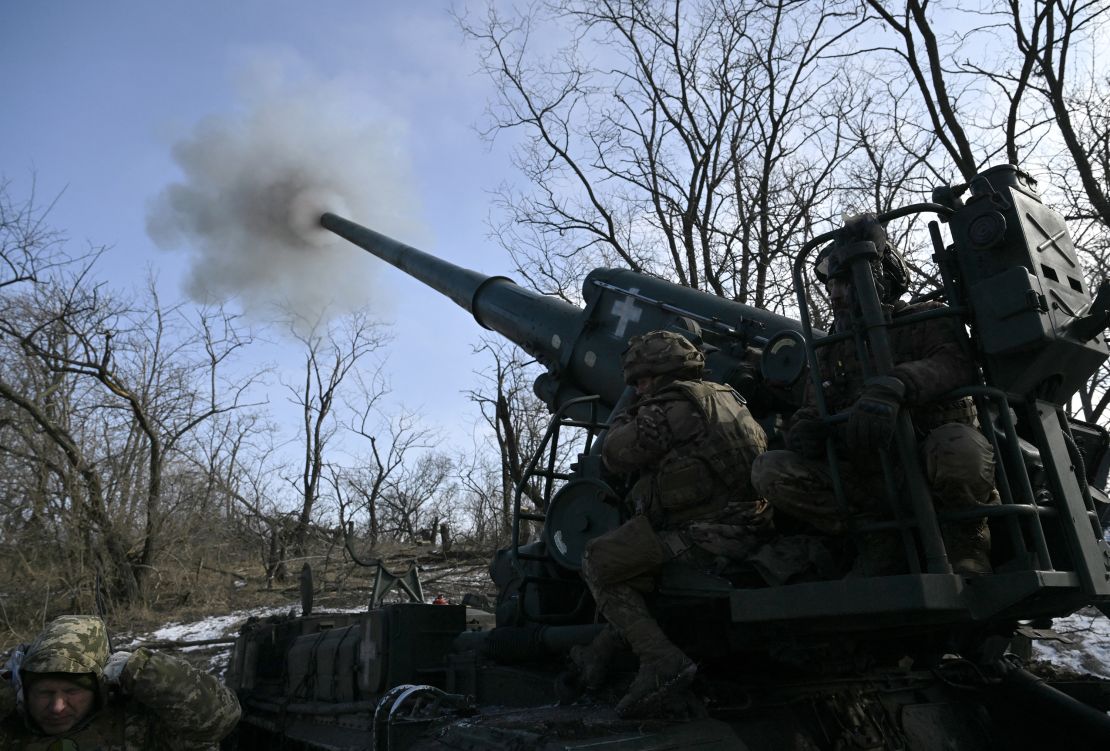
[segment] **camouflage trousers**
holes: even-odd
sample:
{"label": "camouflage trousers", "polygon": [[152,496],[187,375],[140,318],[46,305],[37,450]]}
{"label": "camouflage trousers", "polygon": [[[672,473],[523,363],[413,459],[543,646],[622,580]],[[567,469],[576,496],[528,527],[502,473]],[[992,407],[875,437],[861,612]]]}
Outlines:
{"label": "camouflage trousers", "polygon": [[[769,451],[758,457],[753,466],[752,481],[758,492],[770,502],[776,512],[783,512],[807,522],[820,531],[835,535],[846,533],[848,519],[854,516],[887,513],[885,480],[877,461],[871,466],[862,466],[860,462],[840,462],[839,471],[847,506],[842,508],[834,493],[832,473],[827,462],[808,459],[789,450]],[[991,443],[975,427],[960,423],[949,423],[932,430],[920,445],[926,478],[937,510],[952,510],[996,503],[994,483],[994,457]]]}
{"label": "camouflage trousers", "polygon": [[803,535],[784,537],[775,535],[766,502],[733,503],[711,518],[687,523],[676,529],[655,530],[646,516],[636,516],[616,529],[589,541],[583,555],[581,573],[602,615],[621,631],[621,625],[650,618],[643,595],[654,590],[656,577],[665,562],[679,561],[716,574],[727,574],[739,563],[759,575],[767,585],[780,585],[800,576],[827,578],[834,565],[820,541]]}

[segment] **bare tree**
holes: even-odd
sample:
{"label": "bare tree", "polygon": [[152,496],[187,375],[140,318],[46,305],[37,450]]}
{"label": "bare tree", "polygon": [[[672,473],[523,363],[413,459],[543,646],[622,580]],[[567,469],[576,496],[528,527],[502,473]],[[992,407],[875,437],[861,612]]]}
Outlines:
{"label": "bare tree", "polygon": [[51,226],[47,220],[54,201],[42,207],[36,201],[34,179],[31,185],[30,196],[24,200],[19,200],[12,196],[10,182],[0,175],[0,290],[15,285],[34,283],[44,274],[70,260],[64,251],[64,235]]}
{"label": "bare tree", "polygon": [[114,598],[122,604],[144,597],[146,581],[164,548],[167,513],[187,500],[181,493],[196,477],[184,459],[195,431],[210,420],[238,408],[252,378],[224,378],[229,360],[250,341],[250,333],[223,310],[162,305],[153,278],[142,295],[133,301],[112,293],[94,279],[98,250],[72,259],[65,252],[64,239],[29,202],[17,206],[0,190],[1,239],[8,276],[0,286],[0,397],[10,418],[0,429],[0,449],[10,461],[20,461],[28,471],[23,485],[32,501],[31,517],[53,526],[54,539],[74,556],[71,570],[80,578],[90,566],[101,568]]}
{"label": "bare tree", "polygon": [[[592,266],[618,264],[676,279],[680,283],[760,306],[780,306],[787,277],[780,261],[795,249],[830,189],[828,177],[850,148],[838,127],[837,110],[845,106],[834,58],[857,21],[850,13],[854,5],[834,0],[804,3],[794,0],[750,4],[563,0],[536,7],[516,18],[503,18],[492,11],[481,23],[463,20],[464,29],[482,48],[484,68],[499,87],[486,134],[522,130],[525,139],[514,159],[533,186],[529,192],[503,192],[499,201],[507,219],[495,230],[528,281],[539,290],[573,298],[581,275]],[[564,30],[569,42],[554,54],[534,51],[533,29],[542,25],[549,39],[551,26]]]}
{"label": "bare tree", "polygon": [[[536,510],[544,510],[542,487],[535,477],[526,483],[525,470],[528,462],[539,448],[549,421],[546,405],[532,392],[531,384],[535,374],[530,371],[531,361],[527,361],[516,347],[503,341],[486,338],[477,350],[489,355],[490,365],[478,374],[482,386],[467,392],[470,400],[478,405],[484,421],[491,432],[495,459],[499,466],[499,484],[497,496],[499,536],[502,542],[508,540],[512,518],[512,503],[515,490],[518,486]],[[471,493],[488,494],[489,485],[471,480],[463,483]],[[564,460],[573,453],[574,443],[565,443],[561,448]]]}
{"label": "bare tree", "polygon": [[375,415],[374,405],[378,398],[367,398],[361,411],[350,427],[359,436],[369,442],[369,455],[362,460],[358,468],[345,473],[345,479],[351,490],[353,503],[352,512],[365,511],[368,520],[367,527],[371,546],[377,545],[386,529],[382,514],[383,500],[405,482],[406,475],[411,472],[414,455],[438,444],[438,434],[428,428],[422,427],[418,416],[404,409],[392,416]]}
{"label": "bare tree", "polygon": [[382,532],[396,539],[412,541],[419,540],[421,529],[437,530],[441,522],[454,517],[452,506],[457,490],[450,481],[453,476],[453,463],[450,457],[440,453],[432,452],[423,454],[394,481],[380,499],[379,515]]}
{"label": "bare tree", "polygon": [[[921,127],[938,139],[949,162],[965,181],[1001,156],[1041,178],[1047,175],[1045,197],[1065,214],[1088,275],[1105,281],[1110,251],[1110,122],[1110,80],[1098,57],[1108,40],[1109,5],[1099,1],[1001,0],[972,8],[950,3],[929,3],[911,0],[901,3],[867,0],[867,6],[900,40],[891,47],[870,47],[861,54],[891,54],[902,66],[887,66],[889,86],[908,79],[926,114]],[[1107,370],[1090,382],[1075,405],[1089,422],[1105,420]],[[877,108],[875,115],[893,130],[903,130],[919,118],[893,117],[889,109]],[[938,176],[948,171],[944,165],[931,167]],[[937,29],[970,29],[962,34]]]}
{"label": "bare tree", "polygon": [[389,338],[381,323],[372,320],[364,310],[335,321],[314,321],[309,325],[299,320],[290,321],[289,330],[292,336],[304,346],[303,379],[299,385],[285,384],[292,400],[301,410],[302,420],[303,457],[298,478],[293,481],[300,495],[300,505],[291,540],[296,556],[303,555],[316,504],[319,498],[327,461],[326,451],[341,426],[335,413],[343,383],[367,357],[382,347]]}
{"label": "bare tree", "polygon": [[[30,296],[9,300],[0,328],[22,351],[23,363],[59,383],[72,379],[98,385],[97,393],[87,389],[82,395],[88,418],[78,425],[52,409],[53,399],[40,403],[6,383],[1,395],[31,416],[60,447],[83,478],[91,502],[87,507],[110,550],[121,544],[117,538],[136,535],[139,550],[127,552],[131,576],[120,573],[123,560],[117,551],[110,555],[117,573],[120,596],[142,596],[144,581],[159,557],[163,519],[163,474],[180,441],[208,419],[237,408],[251,378],[226,383],[220,371],[235,351],[248,342],[232,317],[220,311],[200,311],[193,328],[180,307],[166,308],[160,303],[153,280],[140,304],[130,304],[89,281],[91,266],[85,265],[36,288]],[[115,525],[109,521],[108,501],[118,519]],[[90,439],[100,450],[89,451]],[[73,434],[78,427],[85,435]]]}

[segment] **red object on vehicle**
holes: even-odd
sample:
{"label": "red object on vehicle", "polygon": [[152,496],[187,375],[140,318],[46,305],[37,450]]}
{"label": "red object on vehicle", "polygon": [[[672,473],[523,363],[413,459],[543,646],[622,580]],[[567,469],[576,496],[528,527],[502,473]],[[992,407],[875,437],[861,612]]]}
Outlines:
{"label": "red object on vehicle", "polygon": [[432,604],[435,605],[445,605],[449,604],[447,599],[442,595],[437,595]]}

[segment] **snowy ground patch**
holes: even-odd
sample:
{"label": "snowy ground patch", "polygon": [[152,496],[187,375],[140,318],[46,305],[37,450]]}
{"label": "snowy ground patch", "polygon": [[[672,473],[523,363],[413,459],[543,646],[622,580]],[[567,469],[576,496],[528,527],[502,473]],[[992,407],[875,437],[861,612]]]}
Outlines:
{"label": "snowy ground patch", "polygon": [[1061,667],[1110,679],[1110,619],[1094,608],[1085,608],[1072,615],[1054,620],[1052,630],[1069,641],[1067,643],[1054,640],[1038,640],[1033,643],[1033,657]]}
{"label": "snowy ground patch", "polygon": [[[252,616],[262,618],[286,612],[289,608],[261,608],[255,610],[235,612],[227,615],[209,617],[193,623],[171,623],[145,636],[141,641],[199,641],[234,637],[242,625]],[[183,652],[202,647],[182,647]]]}

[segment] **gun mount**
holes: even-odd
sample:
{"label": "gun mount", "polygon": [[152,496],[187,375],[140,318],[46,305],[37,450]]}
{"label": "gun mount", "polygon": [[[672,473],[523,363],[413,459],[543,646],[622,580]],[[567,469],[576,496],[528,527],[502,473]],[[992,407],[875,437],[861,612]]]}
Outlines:
{"label": "gun mount", "polygon": [[[993,574],[971,577],[953,575],[938,528],[957,512],[938,512],[928,495],[907,417],[892,452],[905,469],[904,492],[888,492],[889,520],[854,530],[897,529],[904,543],[908,574],[797,582],[759,588],[687,568],[664,567],[653,606],[666,632],[701,663],[698,688],[708,711],[685,720],[620,721],[605,703],[554,705],[572,699],[556,681],[570,646],[588,642],[597,631],[592,603],[575,570],[583,541],[619,522],[621,512],[597,456],[607,417],[626,392],[617,361],[629,336],[660,328],[699,329],[708,350],[709,376],[744,392],[772,436],[795,405],[820,348],[846,336],[813,330],[804,294],[809,255],[834,233],[806,242],[794,265],[801,315],[797,321],[631,272],[599,268],[586,277],[582,309],[445,262],[328,213],[322,224],[441,292],[548,366],[536,387],[555,415],[546,440],[528,467],[544,481],[544,503],[527,511],[517,489],[513,542],[490,567],[501,594],[493,628],[469,630],[465,607],[399,604],[343,615],[309,616],[248,625],[236,645],[228,680],[240,693],[245,711],[240,748],[373,749],[641,748],[788,749],[1030,749],[1110,740],[1109,683],[1092,677],[1055,688],[1027,674],[1011,648],[1045,619],[1110,602],[1110,557],[1095,501],[1106,472],[1107,432],[1068,417],[1065,403],[1108,356],[1102,330],[1110,306],[1104,293],[1092,300],[1062,218],[1042,203],[1029,176],[1009,166],[989,170],[966,186],[938,189],[933,201],[881,215],[882,220],[926,211],[940,217],[929,228],[948,306],[936,315],[957,316],[982,369],[982,380],[957,393],[974,397],[982,430],[994,447],[1001,505],[972,512],[988,519],[994,535]],[[891,323],[878,304],[864,305],[853,335],[880,354]],[[586,447],[570,471],[555,466],[554,449],[564,428],[583,429]],[[846,264],[866,264],[876,249],[858,243],[843,251]],[[544,539],[523,545],[520,522],[543,522]],[[860,270],[858,281],[875,303],[874,280]],[[952,242],[943,242],[940,224],[948,225]]]}

